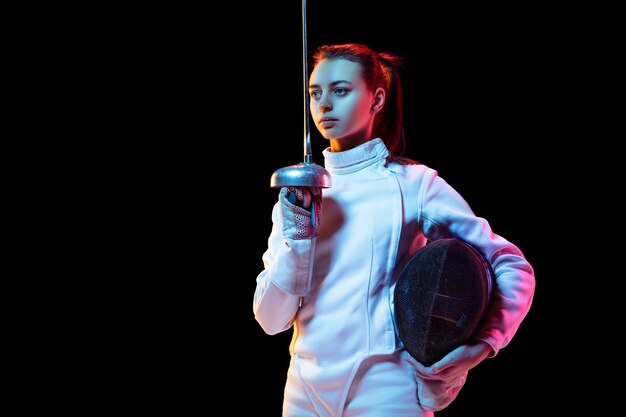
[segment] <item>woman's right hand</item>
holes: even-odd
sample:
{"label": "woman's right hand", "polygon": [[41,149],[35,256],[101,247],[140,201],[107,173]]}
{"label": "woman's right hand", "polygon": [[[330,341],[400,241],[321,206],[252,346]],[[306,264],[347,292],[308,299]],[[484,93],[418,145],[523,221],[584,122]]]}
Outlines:
{"label": "woman's right hand", "polygon": [[309,239],[317,236],[319,232],[319,225],[321,216],[322,202],[322,189],[318,187],[282,187],[279,196],[281,210],[283,218],[283,233],[286,238],[295,239]]}

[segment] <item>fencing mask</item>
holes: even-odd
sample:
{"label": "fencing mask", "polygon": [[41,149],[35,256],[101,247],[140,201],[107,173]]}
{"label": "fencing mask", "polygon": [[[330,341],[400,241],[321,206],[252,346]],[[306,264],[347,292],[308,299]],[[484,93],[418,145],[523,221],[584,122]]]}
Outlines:
{"label": "fencing mask", "polygon": [[423,365],[430,366],[452,350],[470,340],[481,324],[489,306],[495,276],[489,264],[479,252],[469,244],[454,238],[432,241],[415,253],[404,268],[395,287],[394,306],[397,326],[400,338],[408,352]]}

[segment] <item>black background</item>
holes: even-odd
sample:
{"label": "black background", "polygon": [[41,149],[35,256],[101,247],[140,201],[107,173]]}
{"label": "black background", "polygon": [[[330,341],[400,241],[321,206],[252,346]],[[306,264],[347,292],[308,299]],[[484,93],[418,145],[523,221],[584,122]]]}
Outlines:
{"label": "black background", "polygon": [[[407,155],[432,167],[464,196],[477,214],[488,219],[495,232],[516,243],[534,266],[538,284],[532,309],[513,341],[495,358],[487,361],[471,372],[467,384],[455,402],[437,416],[475,416],[534,415],[540,403],[553,407],[551,382],[544,379],[550,366],[549,354],[554,324],[550,312],[552,276],[555,272],[549,244],[555,207],[546,202],[545,190],[559,194],[550,184],[560,183],[560,174],[546,145],[554,128],[553,102],[559,82],[555,75],[550,19],[532,10],[507,8],[499,10],[430,10],[403,2],[385,2],[385,7],[369,8],[356,1],[310,1],[308,9],[308,44],[310,49],[322,43],[358,42],[399,54],[406,59],[403,71],[406,130],[408,141]],[[251,305],[255,277],[262,268],[260,261],[271,226],[269,217],[277,192],[269,187],[270,174],[276,169],[302,161],[303,118],[301,68],[301,27],[299,3],[289,7],[281,5],[277,13],[291,18],[265,17],[259,25],[260,38],[255,39],[249,68],[254,70],[252,93],[251,145],[259,157],[250,167],[255,173],[250,191],[259,205],[250,212],[244,268],[236,285],[243,340],[248,347],[250,373],[245,386],[252,401],[266,415],[279,416],[291,331],[273,337],[264,334],[252,316]],[[312,126],[312,143],[315,161],[322,163],[321,150],[328,144]]]}
{"label": "black background", "polygon": [[[149,250],[136,270],[149,269],[158,280],[146,277],[149,296],[141,296],[149,311],[140,313],[142,330],[131,338],[144,341],[136,355],[143,379],[157,386],[147,398],[156,409],[169,404],[178,410],[187,407],[214,410],[217,404],[231,410],[223,414],[280,416],[291,331],[272,336],[264,334],[251,312],[254,291],[271,227],[271,212],[278,190],[270,188],[270,175],[277,169],[303,161],[302,3],[290,2],[227,4],[209,11],[178,10],[170,16],[167,9],[143,18],[144,24],[123,48],[129,62],[142,63],[128,68],[133,87],[129,93],[141,103],[145,145],[128,151],[141,170],[128,194],[142,208],[132,215],[137,238]],[[532,308],[510,345],[473,370],[459,397],[438,417],[528,415],[561,409],[561,401],[553,390],[557,374],[560,386],[573,384],[559,349],[571,342],[563,324],[564,300],[570,300],[571,287],[555,242],[574,242],[568,231],[578,215],[571,208],[571,172],[565,168],[564,149],[571,153],[570,134],[587,128],[583,121],[568,112],[580,91],[571,87],[572,73],[582,59],[576,51],[586,28],[568,20],[561,11],[519,5],[430,7],[399,1],[386,1],[373,8],[354,0],[310,0],[307,12],[308,52],[323,43],[354,42],[402,55],[407,148],[406,155],[431,167],[464,196],[477,215],[488,219],[494,231],[518,245],[536,270],[537,288]],[[321,152],[328,143],[311,127],[314,162],[323,163]]]}

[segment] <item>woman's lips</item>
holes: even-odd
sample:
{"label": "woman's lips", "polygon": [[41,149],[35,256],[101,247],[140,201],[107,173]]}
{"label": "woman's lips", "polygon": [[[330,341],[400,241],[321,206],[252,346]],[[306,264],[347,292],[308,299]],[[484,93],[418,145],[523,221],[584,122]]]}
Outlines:
{"label": "woman's lips", "polygon": [[324,128],[329,128],[333,127],[338,120],[333,118],[324,118],[320,120],[319,125]]}

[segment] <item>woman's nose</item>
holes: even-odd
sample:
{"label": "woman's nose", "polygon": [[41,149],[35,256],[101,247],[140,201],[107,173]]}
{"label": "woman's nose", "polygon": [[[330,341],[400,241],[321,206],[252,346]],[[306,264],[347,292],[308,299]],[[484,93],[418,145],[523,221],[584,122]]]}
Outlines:
{"label": "woman's nose", "polygon": [[320,111],[325,112],[332,110],[332,105],[331,100],[327,97],[329,96],[323,95],[318,104],[319,106]]}

